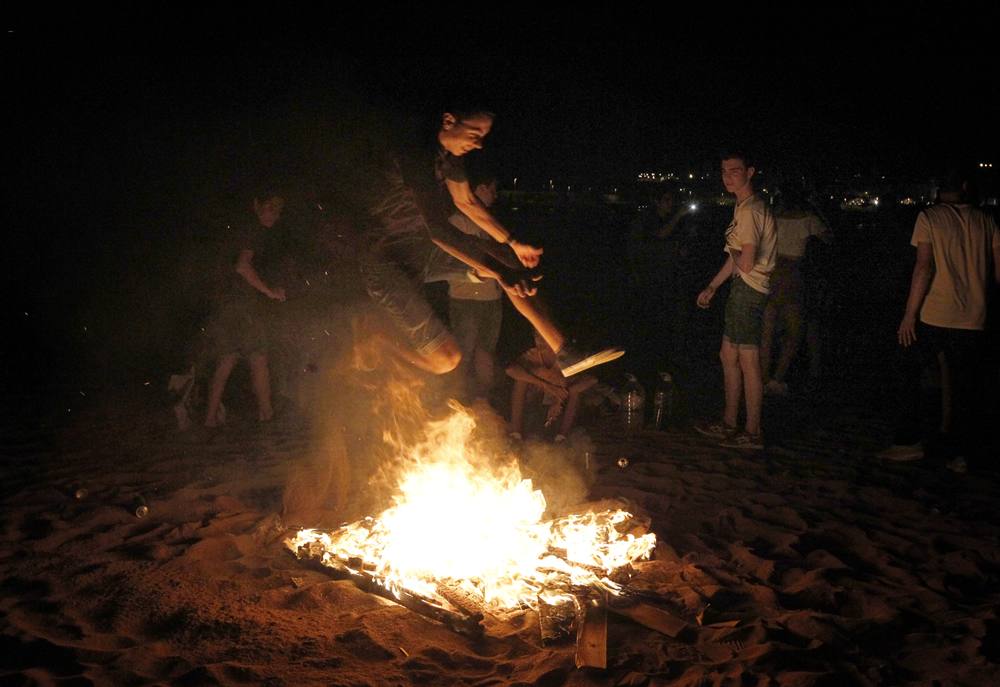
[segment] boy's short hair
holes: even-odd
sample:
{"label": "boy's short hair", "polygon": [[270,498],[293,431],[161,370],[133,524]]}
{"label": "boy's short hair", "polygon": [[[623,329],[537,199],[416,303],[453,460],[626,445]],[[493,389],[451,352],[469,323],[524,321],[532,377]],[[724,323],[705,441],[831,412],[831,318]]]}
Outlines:
{"label": "boy's short hair", "polygon": [[744,150],[737,148],[733,148],[729,149],[725,149],[720,153],[719,160],[737,159],[741,160],[746,168],[755,167],[755,160]]}
{"label": "boy's short hair", "polygon": [[951,160],[946,163],[939,184],[938,190],[943,192],[960,193],[966,191],[973,178],[971,163],[964,160]]}
{"label": "boy's short hair", "polygon": [[469,119],[478,116],[484,116],[492,119],[496,118],[495,112],[483,102],[467,98],[457,98],[449,101],[448,106],[443,109],[441,113],[449,113],[455,116],[459,121]]}
{"label": "boy's short hair", "polygon": [[278,197],[287,200],[287,190],[284,183],[274,178],[266,178],[257,181],[252,184],[249,190],[249,196],[251,200],[257,200],[263,202],[275,197]]}

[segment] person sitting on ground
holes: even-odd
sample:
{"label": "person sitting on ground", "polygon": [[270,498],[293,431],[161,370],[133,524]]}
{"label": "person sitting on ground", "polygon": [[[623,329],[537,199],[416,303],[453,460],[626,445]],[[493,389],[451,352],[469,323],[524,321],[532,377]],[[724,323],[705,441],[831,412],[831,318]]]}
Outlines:
{"label": "person sitting on ground", "polygon": [[559,368],[556,354],[539,334],[535,333],[535,346],[527,350],[506,369],[506,374],[515,380],[511,398],[511,419],[510,430],[512,438],[521,439],[523,434],[525,402],[530,392],[541,396],[543,404],[549,408],[544,426],[548,427],[559,422],[554,441],[558,443],[564,441],[574,425],[581,395],[597,383],[597,379],[591,375],[579,375],[570,382],[564,377]]}
{"label": "person sitting on ground", "polygon": [[[777,257],[770,283],[771,292],[765,308],[760,353],[765,394],[788,395],[786,377],[797,354],[803,337],[803,315],[805,291],[801,266],[808,239],[815,237],[825,241],[829,230],[808,205],[803,194],[795,188],[782,189],[778,210],[774,213],[777,230]],[[780,352],[772,374],[772,348],[776,337],[780,342]]]}
{"label": "person sitting on ground", "polygon": [[246,357],[250,368],[252,385],[257,404],[259,421],[266,422],[273,418],[268,361],[268,306],[271,301],[284,302],[286,293],[283,288],[267,284],[260,273],[268,233],[280,219],[285,202],[282,194],[271,189],[255,194],[252,204],[254,217],[230,242],[232,271],[214,308],[206,329],[214,352],[218,360],[208,393],[205,426],[213,429],[224,422],[222,399],[228,379],[240,357]]}
{"label": "person sitting on ground", "polygon": [[[463,356],[455,337],[444,327],[421,292],[420,283],[454,279],[495,280],[507,294],[512,303],[557,354],[559,368],[566,377],[621,357],[625,351],[612,347],[593,353],[582,353],[569,345],[566,337],[552,319],[536,295],[538,274],[530,271],[538,267],[543,250],[521,242],[496,219],[471,191],[464,169],[462,157],[483,147],[483,142],[493,126],[494,114],[483,107],[454,107],[443,113],[433,141],[427,149],[373,156],[374,169],[367,182],[367,215],[360,260],[363,280],[369,295],[395,325],[395,332],[380,331],[371,319],[358,321],[355,333],[360,345],[371,343],[422,369],[439,375],[452,371]],[[491,237],[485,240],[462,233],[447,221],[456,208]]]}

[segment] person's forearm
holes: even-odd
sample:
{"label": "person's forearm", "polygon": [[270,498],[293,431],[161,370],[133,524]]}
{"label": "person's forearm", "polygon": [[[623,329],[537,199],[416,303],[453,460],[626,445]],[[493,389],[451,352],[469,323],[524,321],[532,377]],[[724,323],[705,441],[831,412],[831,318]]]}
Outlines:
{"label": "person's forearm", "polygon": [[266,296],[270,297],[272,293],[271,289],[265,284],[251,264],[243,264],[236,267],[236,272],[253,288]]}
{"label": "person's forearm", "polygon": [[538,387],[545,390],[549,384],[547,381],[527,370],[520,365],[516,364],[512,364],[506,368],[506,374],[514,380],[521,381]]}
{"label": "person's forearm", "polygon": [[460,201],[455,203],[458,209],[478,226],[495,240],[500,243],[506,243],[510,241],[512,237],[511,232],[504,228],[500,222],[494,218],[487,208],[475,201],[464,202]]}
{"label": "person's forearm", "polygon": [[915,266],[912,275],[910,289],[907,301],[904,315],[908,317],[916,318],[929,288],[932,275],[932,270],[929,265],[923,264],[918,262]]}
{"label": "person's forearm", "polygon": [[734,268],[734,262],[731,254],[726,260],[722,267],[707,287],[716,290],[731,276]]}

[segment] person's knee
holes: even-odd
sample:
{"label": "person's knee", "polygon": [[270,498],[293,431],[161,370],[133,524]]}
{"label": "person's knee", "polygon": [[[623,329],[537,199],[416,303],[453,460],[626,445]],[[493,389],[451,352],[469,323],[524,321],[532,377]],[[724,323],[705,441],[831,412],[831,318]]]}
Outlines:
{"label": "person's knee", "polygon": [[738,364],[739,352],[736,347],[725,342],[720,349],[719,354],[720,359],[723,365],[730,366],[734,366]]}
{"label": "person's knee", "polygon": [[760,359],[759,348],[755,346],[742,346],[737,351],[739,366],[745,370],[752,370],[760,368]]}
{"label": "person's knee", "polygon": [[432,352],[424,356],[432,372],[436,374],[445,374],[454,370],[461,363],[462,355],[460,348],[454,340],[448,339]]}

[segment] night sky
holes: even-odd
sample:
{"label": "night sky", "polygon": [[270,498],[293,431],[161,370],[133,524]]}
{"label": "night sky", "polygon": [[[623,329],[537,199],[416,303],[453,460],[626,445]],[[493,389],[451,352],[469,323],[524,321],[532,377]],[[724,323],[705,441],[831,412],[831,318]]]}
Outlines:
{"label": "night sky", "polygon": [[675,11],[616,19],[610,6],[599,15],[516,9],[479,16],[472,7],[449,10],[457,16],[395,15],[375,6],[355,18],[315,19],[305,30],[271,26],[265,16],[252,17],[247,29],[189,34],[190,25],[56,35],[35,25],[7,26],[3,49],[13,126],[8,124],[6,231],[7,323],[35,308],[63,321],[109,293],[127,288],[131,273],[156,266],[156,254],[169,249],[169,232],[203,219],[204,208],[226,194],[236,196],[254,168],[267,164],[323,186],[323,160],[375,113],[431,115],[448,99],[464,92],[491,106],[499,115],[484,156],[506,185],[515,174],[526,187],[545,183],[609,186],[628,181],[641,169],[714,169],[717,150],[732,143],[752,149],[764,167],[794,170],[824,179],[856,171],[925,179],[949,155],[998,161],[997,11],[955,19],[927,11],[906,13],[842,7],[819,14],[729,14],[711,7],[697,16]]}

